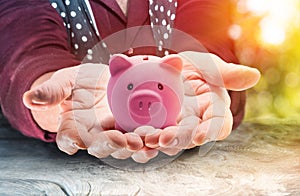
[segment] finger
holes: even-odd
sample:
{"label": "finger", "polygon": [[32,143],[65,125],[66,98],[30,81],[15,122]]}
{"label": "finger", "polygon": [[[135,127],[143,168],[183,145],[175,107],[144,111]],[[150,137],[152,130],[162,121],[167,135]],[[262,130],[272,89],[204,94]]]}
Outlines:
{"label": "finger", "polygon": [[135,133],[139,135],[139,136],[143,138],[148,135],[153,134],[157,132],[155,128],[151,126],[145,125],[146,126],[141,126],[135,129],[134,132]]}
{"label": "finger", "polygon": [[145,147],[139,151],[136,152],[131,156],[133,160],[139,163],[144,163],[148,162],[151,158],[152,159],[158,155],[158,151],[157,149],[153,149],[146,147]]}
{"label": "finger", "polygon": [[229,90],[240,91],[248,89],[256,85],[258,82],[260,78],[260,73],[257,69],[231,63],[228,64],[224,62],[222,62],[222,67],[221,71],[223,79],[225,84],[225,88]]}
{"label": "finger", "polygon": [[54,73],[51,78],[40,85],[35,87],[32,89],[24,93],[23,97],[23,101],[26,107],[33,110],[44,110],[48,108],[49,107],[56,105],[60,103],[68,97],[70,96],[75,82],[76,72],[77,67],[71,67],[73,68],[69,68],[61,70],[60,70]]}
{"label": "finger", "polygon": [[133,152],[128,150],[129,149],[124,148],[119,150],[118,150],[112,153],[111,156],[117,159],[126,159],[132,156]]}
{"label": "finger", "polygon": [[145,145],[149,147],[150,148],[155,148],[159,147],[158,142],[159,135],[160,133],[160,129],[155,129],[154,127],[150,126],[140,126],[134,130],[134,133],[138,134],[141,138],[144,142],[145,140]]}
{"label": "finger", "polygon": [[70,155],[72,155],[76,153],[79,149],[86,149],[86,147],[79,136],[74,129],[70,128],[71,129],[66,129],[62,132],[58,132],[56,138],[56,142],[59,149],[64,152]]}
{"label": "finger", "polygon": [[205,117],[205,120],[204,120],[198,125],[196,129],[196,133],[193,139],[193,142],[196,146],[201,145],[207,142],[212,141],[220,140],[224,139],[230,135],[232,129],[233,119],[230,109],[229,108],[225,110],[225,115],[221,116],[216,115],[212,116],[209,115]]}
{"label": "finger", "polygon": [[127,145],[126,149],[132,152],[134,152],[142,149],[144,145],[143,142],[143,141],[139,135],[135,133],[126,133],[124,134],[127,140]]}
{"label": "finger", "polygon": [[112,157],[119,159],[126,159],[128,158],[135,152],[142,149],[144,145],[142,140],[139,135],[138,135],[135,133],[126,133],[124,134],[127,140],[127,144],[126,148],[121,149],[116,151],[111,154]]}
{"label": "finger", "polygon": [[162,144],[159,144],[160,134],[161,136],[162,130],[160,129],[156,129],[150,126],[144,126],[137,128],[135,131],[141,135],[145,135],[144,139],[145,141],[145,146],[146,146],[153,149],[157,149],[170,156],[172,156],[177,154],[183,149],[173,148],[174,147],[168,148],[164,148],[160,146]]}
{"label": "finger", "polygon": [[166,154],[170,156],[174,156],[183,151],[182,149],[178,148],[173,148],[175,147],[169,148],[161,148],[163,147],[159,148],[159,151],[164,152],[162,153]]}
{"label": "finger", "polygon": [[187,51],[179,54],[187,61],[183,61],[187,64],[188,69],[184,73],[192,74],[190,69],[194,69],[200,72],[197,77],[202,77],[205,81],[213,85],[224,87],[230,90],[234,90],[238,91],[247,89],[253,87],[258,81],[260,77],[260,73],[257,69],[231,63],[227,63],[217,56],[213,54],[209,53],[204,53]]}
{"label": "finger", "polygon": [[101,132],[96,135],[93,135],[94,139],[92,143],[88,148],[88,153],[99,158],[104,158],[108,156],[118,150],[125,148],[127,144],[125,136],[119,131],[115,130],[111,130],[109,131],[105,131]]}
{"label": "finger", "polygon": [[161,129],[155,129],[154,127],[150,126],[142,126],[137,128],[136,128],[134,132],[140,136],[144,141],[146,146],[150,148],[158,148],[159,146],[159,138],[161,131]]}
{"label": "finger", "polygon": [[161,147],[166,148],[183,149],[187,149],[193,146],[192,142],[195,135],[196,134],[195,129],[198,125],[200,123],[200,119],[196,116],[190,116],[183,119],[182,120],[177,126],[173,126],[165,128],[162,132],[159,139],[159,143]]}
{"label": "finger", "polygon": [[57,145],[60,150],[70,155],[74,154],[80,149],[85,149],[86,147],[82,140],[81,136],[78,133],[77,127],[76,127],[74,122],[72,116],[67,115],[64,119],[62,124],[61,124],[57,133],[56,140]]}
{"label": "finger", "polygon": [[145,145],[150,148],[158,148],[159,146],[159,138],[162,130],[160,129],[156,129],[152,132],[147,134],[145,137],[144,142],[145,140]]}
{"label": "finger", "polygon": [[[93,112],[93,108],[88,110],[84,110],[68,111],[61,113],[61,124],[59,128],[58,135],[58,145],[61,149],[69,154],[75,153],[78,149],[83,148],[90,147],[90,152],[94,155],[100,157],[104,157],[109,155],[113,151],[126,146],[126,139],[124,135],[118,131],[106,131],[104,132],[97,120],[97,118]],[[98,152],[91,147],[98,148],[97,143],[103,143],[104,146],[105,147]],[[108,155],[105,155],[106,152]],[[96,154],[99,153],[99,155]]]}

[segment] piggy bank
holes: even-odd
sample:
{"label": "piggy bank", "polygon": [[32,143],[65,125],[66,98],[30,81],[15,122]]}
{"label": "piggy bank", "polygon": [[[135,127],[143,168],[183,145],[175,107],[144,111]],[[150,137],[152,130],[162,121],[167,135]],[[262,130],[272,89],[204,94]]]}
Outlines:
{"label": "piggy bank", "polygon": [[158,128],[164,128],[172,125],[176,125],[176,121],[180,112],[183,99],[183,81],[181,76],[182,66],[182,59],[177,55],[169,55],[162,58],[154,56],[146,56],[142,55],[130,57],[120,54],[112,56],[109,63],[109,67],[111,75],[108,85],[107,92],[107,96],[110,108],[115,119],[115,125],[116,129],[126,132],[132,131],[136,128],[143,125],[149,125]]}

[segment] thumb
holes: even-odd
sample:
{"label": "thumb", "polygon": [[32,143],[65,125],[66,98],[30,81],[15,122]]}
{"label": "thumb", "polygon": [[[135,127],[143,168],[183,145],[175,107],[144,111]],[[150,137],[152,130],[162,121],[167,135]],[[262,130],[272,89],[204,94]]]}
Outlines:
{"label": "thumb", "polygon": [[209,53],[203,53],[190,51],[186,51],[179,54],[187,61],[183,61],[189,64],[194,66],[186,66],[190,69],[193,69],[193,67],[200,73],[202,78],[208,83],[216,86],[223,87],[229,90],[239,91],[248,89],[252,87],[259,81],[260,77],[260,73],[257,69],[231,63],[228,63],[224,61],[219,57],[213,54]]}
{"label": "thumb", "polygon": [[77,73],[75,67],[67,68],[59,70],[54,73],[50,79],[24,93],[23,98],[23,102],[26,107],[33,110],[45,110],[60,103],[71,95],[74,86],[76,74]]}
{"label": "thumb", "polygon": [[248,67],[246,66],[238,65],[230,63],[230,64],[225,65],[223,70],[222,75],[224,82],[225,88],[229,90],[238,91],[240,91],[248,89],[256,85],[260,78],[260,73],[257,69]]}

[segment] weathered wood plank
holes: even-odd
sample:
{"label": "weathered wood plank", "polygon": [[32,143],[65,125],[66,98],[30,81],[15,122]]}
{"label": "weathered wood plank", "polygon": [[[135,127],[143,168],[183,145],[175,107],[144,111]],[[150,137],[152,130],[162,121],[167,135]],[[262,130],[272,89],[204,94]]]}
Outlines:
{"label": "weathered wood plank", "polygon": [[34,194],[57,195],[61,194],[70,195],[165,195],[218,195],[222,194],[229,195],[300,195],[300,122],[280,121],[273,119],[265,123],[249,122],[245,123],[237,130],[232,133],[229,138],[223,141],[186,151],[174,161],[169,162],[168,157],[161,155],[160,159],[154,161],[145,168],[138,164],[132,164],[131,160],[123,161],[115,161],[114,166],[126,168],[125,170],[112,167],[106,164],[116,160],[109,158],[101,160],[88,155],[84,150],[73,156],[69,156],[59,151],[55,144],[47,144],[40,141],[23,137],[16,139],[9,137],[0,139],[0,195],[28,195],[31,189]]}
{"label": "weathered wood plank", "polygon": [[2,194],[9,195],[53,195],[62,196],[66,195],[66,192],[58,185],[49,181],[33,180],[7,179],[0,179],[0,191]]}
{"label": "weathered wood plank", "polygon": [[0,110],[0,140],[5,139],[3,140],[12,139],[19,139],[23,140],[28,138],[24,138],[22,134],[19,132],[15,130],[11,127],[9,123],[4,117],[1,111],[1,107]]}

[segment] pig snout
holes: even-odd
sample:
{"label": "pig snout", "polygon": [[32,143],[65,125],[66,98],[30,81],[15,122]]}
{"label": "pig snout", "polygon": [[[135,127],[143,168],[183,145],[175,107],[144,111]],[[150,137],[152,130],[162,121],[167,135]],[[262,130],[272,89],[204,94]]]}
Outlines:
{"label": "pig snout", "polygon": [[146,123],[140,121],[149,121],[151,116],[151,115],[155,115],[161,108],[162,104],[162,100],[159,94],[154,91],[143,89],[145,90],[140,90],[133,92],[129,100],[129,106],[130,112],[136,121],[142,123]]}

